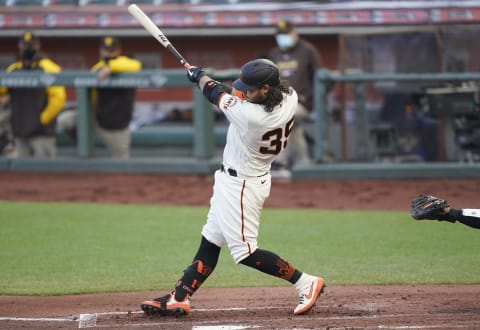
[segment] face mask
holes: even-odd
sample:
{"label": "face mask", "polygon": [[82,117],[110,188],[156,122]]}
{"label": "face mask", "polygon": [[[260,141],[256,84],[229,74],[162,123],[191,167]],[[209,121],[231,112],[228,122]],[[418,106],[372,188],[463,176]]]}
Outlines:
{"label": "face mask", "polygon": [[290,48],[294,46],[294,41],[291,35],[289,34],[279,34],[275,36],[278,47],[282,49],[286,49]]}
{"label": "face mask", "polygon": [[102,58],[104,62],[108,64],[109,61],[114,59],[117,57],[115,56],[105,56]]}
{"label": "face mask", "polygon": [[34,58],[36,51],[34,49],[28,48],[26,49],[24,49],[22,53],[22,60],[26,61],[30,61]]}

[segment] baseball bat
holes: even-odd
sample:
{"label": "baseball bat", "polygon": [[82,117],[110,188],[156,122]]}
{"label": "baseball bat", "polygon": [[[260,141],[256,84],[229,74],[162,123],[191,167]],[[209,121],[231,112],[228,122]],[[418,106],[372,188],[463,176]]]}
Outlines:
{"label": "baseball bat", "polygon": [[128,11],[158,42],[174,55],[187,70],[190,68],[190,65],[185,59],[175,48],[164,34],[152,20],[144,13],[142,9],[135,4],[130,4],[128,7]]}

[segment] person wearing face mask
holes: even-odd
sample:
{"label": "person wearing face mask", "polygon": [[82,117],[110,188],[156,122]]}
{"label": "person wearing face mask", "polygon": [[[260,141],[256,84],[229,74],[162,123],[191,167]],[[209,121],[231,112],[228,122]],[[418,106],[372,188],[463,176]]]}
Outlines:
{"label": "person wearing face mask", "polygon": [[321,56],[313,45],[300,37],[292,22],[282,20],[277,23],[275,38],[277,46],[268,52],[268,58],[277,64],[282,78],[288,80],[291,85],[298,93],[298,105],[295,117],[296,124],[289,139],[289,147],[280,156],[272,166],[272,175],[288,178],[290,175],[289,169],[295,165],[308,165],[311,161],[309,154],[305,133],[302,123],[309,117],[313,107],[313,92],[314,76],[317,70],[322,69],[322,61]]}
{"label": "person wearing face mask", "polygon": [[[66,91],[64,86],[49,86],[47,87],[16,88],[10,87],[0,87],[0,95],[5,102],[9,102],[10,110],[10,126],[14,139],[15,153],[18,158],[54,158],[56,154],[55,125],[57,116],[64,106],[66,99]],[[18,44],[19,54],[19,59],[7,67],[6,72],[36,71],[50,73],[57,73],[61,71],[61,67],[42,53],[40,39],[28,30],[21,37]]]}
{"label": "person wearing face mask", "polygon": [[[99,136],[112,158],[121,159],[126,159],[130,158],[130,152],[131,136],[129,125],[132,118],[136,88],[112,87],[105,88],[97,88],[92,91],[91,99],[95,113],[94,128],[96,132]],[[138,60],[123,54],[120,39],[114,37],[109,36],[102,38],[100,48],[100,60],[93,66],[91,70],[97,73],[98,80],[102,80],[119,73],[128,73],[137,72],[142,69],[142,63]],[[75,110],[63,111],[59,118],[59,126],[68,134],[75,137],[76,118],[76,114]]]}

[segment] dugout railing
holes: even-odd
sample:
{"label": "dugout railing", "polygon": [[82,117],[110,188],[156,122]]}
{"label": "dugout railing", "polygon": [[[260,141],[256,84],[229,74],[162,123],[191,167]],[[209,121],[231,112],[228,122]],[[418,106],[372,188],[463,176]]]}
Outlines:
{"label": "dugout railing", "polygon": [[[367,97],[366,84],[371,83],[387,82],[400,83],[405,82],[418,85],[410,90],[420,93],[422,87],[417,86],[423,83],[426,85],[435,85],[448,84],[453,85],[465,82],[476,82],[480,81],[480,73],[407,73],[385,74],[356,73],[346,74],[333,74],[325,70],[319,70],[317,74],[315,82],[314,104],[315,118],[326,118],[327,114],[327,102],[328,88],[336,83],[352,85],[354,103],[355,107],[355,119],[354,124],[355,128],[359,134],[356,142],[358,145],[368,149],[369,145],[368,131],[369,125],[367,117],[365,102]],[[325,120],[317,120],[315,126],[315,144],[313,153],[315,160],[321,160],[324,153],[324,144],[321,143],[323,136]],[[345,149],[343,146],[342,155],[343,160],[345,160]]]}
{"label": "dugout railing", "polygon": [[432,162],[406,163],[398,163],[392,162],[380,163],[372,160],[352,162],[346,161],[346,136],[344,127],[340,138],[342,146],[341,158],[338,162],[331,164],[321,163],[325,152],[324,135],[328,104],[328,96],[331,86],[337,83],[352,85],[355,113],[355,119],[353,125],[356,132],[355,146],[362,148],[367,154],[371,154],[372,150],[370,131],[365,102],[367,97],[366,84],[382,82],[401,82],[418,85],[423,83],[435,85],[448,84],[458,84],[462,82],[480,82],[480,73],[476,72],[466,73],[405,73],[387,74],[353,73],[345,74],[333,73],[327,70],[319,70],[316,75],[314,98],[314,108],[315,114],[314,133],[313,157],[316,163],[306,166],[298,166],[292,174],[294,178],[427,178],[435,177],[450,178],[480,178],[480,165],[476,163],[438,161]]}
{"label": "dugout railing", "polygon": [[[93,154],[92,113],[89,96],[89,89],[97,87],[121,87],[154,88],[188,87],[193,86],[186,78],[184,69],[180,70],[144,70],[137,73],[116,75],[104,80],[98,80],[94,73],[86,71],[64,71],[57,74],[20,72],[0,74],[0,86],[13,87],[36,87],[58,85],[75,88],[76,94],[77,122],[77,148],[76,155],[80,158],[91,158]],[[208,107],[207,103],[197,88],[193,88],[193,94],[194,112],[192,138],[192,156],[202,159],[210,158],[213,154],[214,141],[213,130],[213,115]],[[171,138],[176,138],[173,132]]]}
{"label": "dugout railing", "polygon": [[[37,87],[55,85],[61,85],[75,88],[78,114],[77,127],[77,142],[75,156],[70,159],[57,159],[53,161],[35,160],[4,160],[0,162],[0,169],[25,170],[33,169],[44,170],[93,170],[141,172],[210,173],[219,165],[216,150],[218,135],[215,131],[214,113],[200,91],[185,78],[185,70],[145,70],[138,73],[122,74],[100,82],[94,73],[86,71],[64,71],[58,74],[21,72],[9,73],[0,73],[0,86],[15,87]],[[185,139],[191,139],[191,154],[189,159],[175,159],[168,155],[163,159],[118,161],[92,158],[94,145],[92,131],[89,89],[99,86],[104,87],[110,86],[121,87],[154,88],[191,87],[194,107],[191,128],[178,133]],[[353,163],[342,161],[332,164],[320,163],[325,151],[322,144],[325,121],[315,119],[313,132],[314,136],[313,153],[315,164],[292,169],[292,178],[351,178],[416,177],[480,177],[480,168],[475,164],[444,163],[400,164],[380,164],[371,162]],[[316,76],[314,99],[314,109],[317,119],[326,116],[328,88],[333,83],[353,83],[356,117],[355,127],[360,133],[356,142],[360,145],[368,145],[367,129],[368,125],[365,110],[365,84],[378,81],[431,82],[480,81],[480,73],[387,74],[334,74],[320,69]],[[238,70],[209,73],[218,80],[230,80],[238,75]],[[162,139],[174,141],[175,135],[162,134]]]}
{"label": "dugout railing", "polygon": [[[52,160],[18,159],[0,159],[0,169],[15,169],[26,170],[30,169],[49,170],[94,170],[98,168],[102,170],[161,172],[209,173],[218,166],[218,161],[214,159],[220,134],[224,134],[222,130],[215,129],[214,116],[210,105],[204,98],[199,89],[195,87],[187,80],[183,69],[170,69],[168,70],[146,70],[136,73],[116,75],[101,81],[97,79],[94,73],[87,71],[63,71],[57,74],[34,72],[28,72],[0,73],[0,86],[21,88],[44,87],[56,85],[75,88],[77,116],[76,145],[73,157],[59,158]],[[165,155],[164,160],[158,158],[154,159],[133,159],[126,161],[107,159],[99,159],[94,156],[95,143],[92,125],[92,114],[89,90],[96,87],[179,88],[192,88],[192,95],[194,108],[191,126],[172,124],[171,128],[165,125],[157,130],[149,130],[147,134],[136,133],[131,137],[151,148],[156,143],[162,145],[170,144],[174,147],[179,144],[191,146],[191,153],[185,157]],[[216,79],[228,79],[239,75],[234,70],[211,73]]]}

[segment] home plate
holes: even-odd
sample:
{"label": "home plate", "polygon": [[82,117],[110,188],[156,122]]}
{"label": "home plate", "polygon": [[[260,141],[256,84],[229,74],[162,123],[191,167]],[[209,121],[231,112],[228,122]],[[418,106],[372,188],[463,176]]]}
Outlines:
{"label": "home plate", "polygon": [[94,327],[96,326],[97,316],[96,314],[80,314],[79,319],[79,328],[87,328]]}

